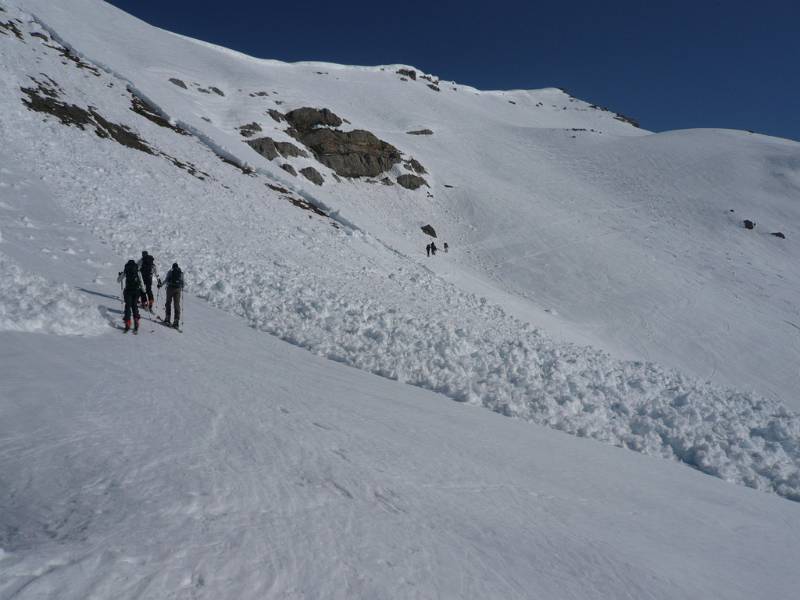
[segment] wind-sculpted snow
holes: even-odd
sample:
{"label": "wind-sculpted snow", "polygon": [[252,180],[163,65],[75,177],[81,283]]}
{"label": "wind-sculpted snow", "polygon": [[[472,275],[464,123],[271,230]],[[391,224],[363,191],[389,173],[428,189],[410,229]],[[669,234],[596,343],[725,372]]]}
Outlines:
{"label": "wind-sculpted snow", "polygon": [[78,294],[67,285],[49,281],[39,275],[26,272],[8,257],[0,252],[0,331],[34,332],[61,335],[97,335],[108,329],[108,324],[99,313],[95,304]]}
{"label": "wind-sculpted snow", "polygon": [[417,294],[432,300],[430,311],[405,312],[400,306],[357,297],[317,279],[310,271],[290,272],[274,269],[250,278],[243,272],[227,272],[226,284],[209,273],[197,272],[199,294],[214,304],[244,316],[256,327],[326,357],[386,377],[442,393],[455,400],[481,405],[498,412],[648,454],[682,461],[706,473],[753,488],[772,491],[795,501],[800,499],[800,417],[774,402],[696,381],[651,363],[619,361],[596,349],[554,342],[537,330],[506,315],[500,308],[464,294],[432,277],[413,277],[396,287],[395,299]]}

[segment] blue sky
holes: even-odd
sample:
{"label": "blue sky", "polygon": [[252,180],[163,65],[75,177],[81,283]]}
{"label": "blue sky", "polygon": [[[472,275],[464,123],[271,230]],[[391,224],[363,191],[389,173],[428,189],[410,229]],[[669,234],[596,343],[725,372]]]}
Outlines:
{"label": "blue sky", "polygon": [[280,3],[250,0],[205,1],[201,0],[111,0],[113,4],[157,26],[262,57],[289,61],[315,60],[364,65],[407,63],[446,79],[486,89],[561,87],[578,97],[637,118],[645,128],[657,131],[696,127],[730,127],[800,140],[800,2],[766,0],[758,2],[735,0],[560,2],[413,0],[393,3],[310,1]]}

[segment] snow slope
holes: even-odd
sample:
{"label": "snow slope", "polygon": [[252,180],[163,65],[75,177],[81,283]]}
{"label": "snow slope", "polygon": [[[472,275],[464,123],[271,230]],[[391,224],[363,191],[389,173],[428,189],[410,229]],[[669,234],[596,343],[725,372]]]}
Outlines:
{"label": "snow slope", "polygon": [[[398,66],[367,68],[260,60],[156,30],[96,0],[0,2],[0,133],[4,141],[0,179],[0,549],[0,597],[655,597],[783,597],[796,586],[797,504],[711,479],[694,470],[449,402],[445,397],[692,466],[699,471],[792,499],[800,498],[800,417],[792,411],[797,345],[780,320],[794,321],[798,265],[790,231],[786,241],[737,227],[744,201],[728,214],[727,194],[758,190],[759,226],[797,222],[796,205],[782,197],[796,188],[796,143],[735,132],[679,132],[650,135],[557,90],[483,92],[455,84],[400,80]],[[290,159],[297,169],[313,165],[325,177],[322,187],[292,176],[245,145],[237,128],[253,120],[277,140],[292,140],[265,111],[324,105],[424,163],[430,187],[412,191],[362,180],[336,180],[332,171],[309,157]],[[115,274],[145,247],[167,265],[177,259],[190,281],[183,336],[147,322],[139,338],[117,336],[119,312]],[[430,222],[451,242],[452,253],[426,260],[420,225]],[[404,133],[425,126],[435,130],[431,137]],[[685,367],[676,373],[645,358]]]}
{"label": "snow slope", "polygon": [[[245,322],[188,297],[183,335],[145,319],[139,337],[123,336],[109,326],[107,335],[93,336],[95,319],[117,324],[120,305],[113,282],[96,274],[112,271],[122,260],[53,205],[56,190],[28,175],[27,164],[3,151],[2,195],[3,256],[24,272],[72,282],[73,319],[85,322],[81,335],[54,328],[40,333],[0,332],[0,598],[117,599],[210,598],[723,598],[790,597],[800,583],[795,565],[800,535],[798,504],[711,478],[690,469],[510,419],[320,358],[248,327]],[[62,317],[52,304],[33,313],[55,323]]]}

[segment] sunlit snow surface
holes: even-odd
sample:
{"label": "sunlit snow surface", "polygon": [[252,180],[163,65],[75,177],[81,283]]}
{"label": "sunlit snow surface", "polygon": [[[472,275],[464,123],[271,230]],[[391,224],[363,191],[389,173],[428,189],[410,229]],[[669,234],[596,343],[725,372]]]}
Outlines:
{"label": "sunlit snow surface", "polygon": [[[0,21],[16,18],[23,38],[1,33],[4,160],[0,184],[1,492],[0,595],[27,597],[549,597],[728,597],[785,596],[796,584],[797,504],[701,476],[696,471],[446,402],[443,396],[657,456],[676,459],[724,479],[798,499],[799,421],[779,400],[796,407],[797,355],[796,319],[797,257],[790,227],[797,224],[798,144],[739,132],[699,131],[649,135],[558,91],[484,92],[442,82],[438,93],[386,70],[259,61],[155,30],[105,5],[85,0],[61,4],[20,1],[41,23],[5,4]],[[309,158],[292,161],[298,168],[313,163],[327,179],[322,189],[293,178],[243,145],[235,128],[254,119],[278,140],[266,108],[287,109],[322,105],[387,140],[428,167],[429,191],[333,180],[331,172]],[[145,247],[167,264],[180,261],[190,283],[183,336],[146,321],[139,338],[126,339],[108,325],[120,322],[115,273]],[[64,99],[130,127],[162,155],[146,155],[24,108],[19,90],[50,76]],[[129,110],[132,90],[195,136],[182,136]],[[431,222],[453,251],[428,260],[419,226]],[[292,193],[332,212],[332,220],[299,210],[266,185],[290,186]],[[302,349],[362,370],[438,392],[439,396],[314,358]],[[64,42],[101,71],[82,70],[56,50]],[[737,226],[744,209],[763,212],[755,233]],[[257,169],[252,177],[219,160],[215,152]],[[165,155],[198,167],[204,180],[176,167]],[[760,228],[786,229],[788,241],[771,237]],[[198,92],[194,82],[223,90],[224,96]],[[405,130],[433,128],[434,136],[408,136]],[[683,369],[684,375],[645,361],[649,358]],[[167,82],[171,76],[187,81],[188,91]],[[30,337],[25,331],[72,335]],[[292,349],[263,331],[302,347]],[[198,297],[242,320],[192,299]]]}

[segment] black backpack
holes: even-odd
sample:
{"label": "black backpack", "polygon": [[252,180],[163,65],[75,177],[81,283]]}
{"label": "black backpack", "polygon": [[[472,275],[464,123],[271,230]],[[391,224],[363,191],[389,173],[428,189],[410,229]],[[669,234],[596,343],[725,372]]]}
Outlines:
{"label": "black backpack", "polygon": [[172,268],[171,272],[170,270],[169,280],[167,284],[169,288],[181,288],[183,285],[182,271],[178,268]]}
{"label": "black backpack", "polygon": [[129,261],[125,266],[124,270],[125,278],[125,290],[138,290],[140,287],[140,281],[138,273],[138,268],[135,262]]}
{"label": "black backpack", "polygon": [[142,258],[141,267],[141,271],[144,276],[148,276],[152,275],[153,268],[154,262],[154,257],[151,255],[147,255]]}

